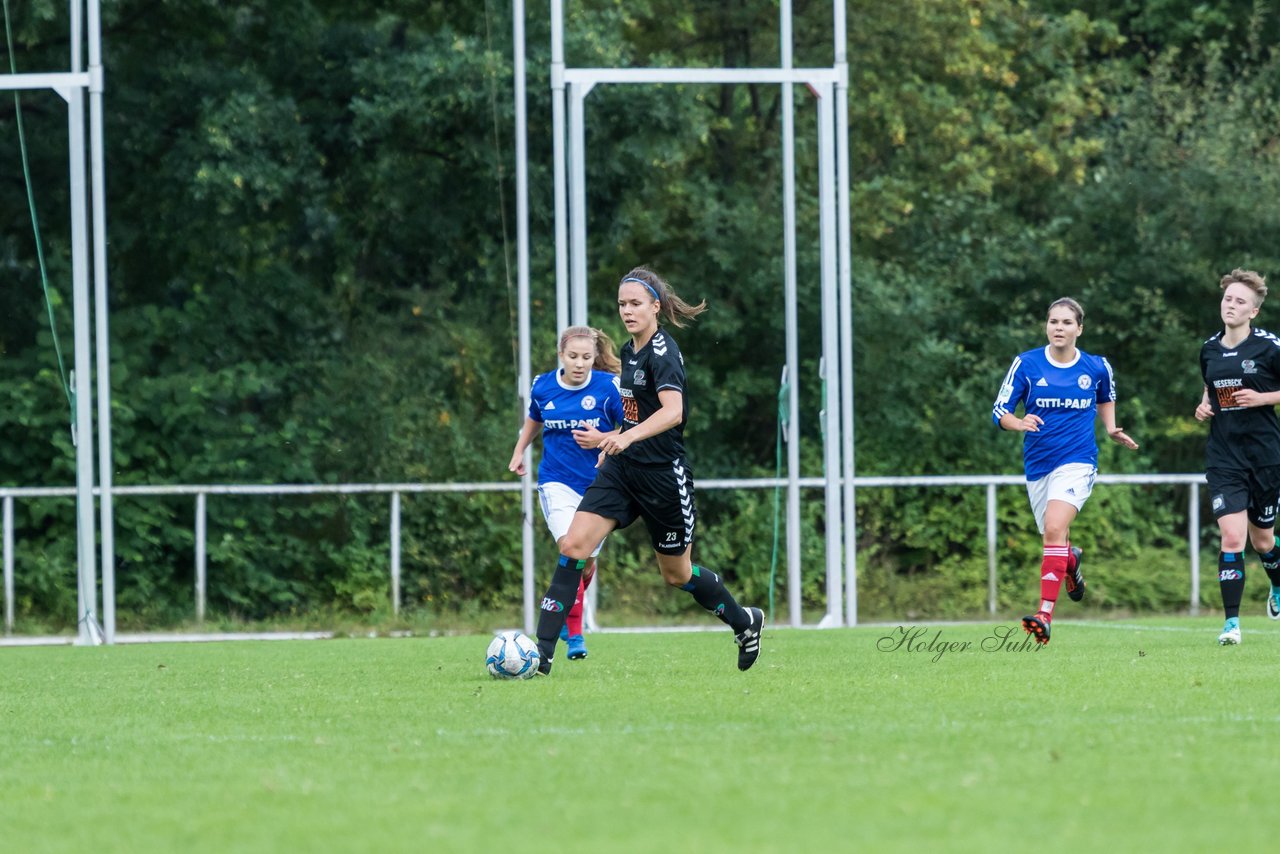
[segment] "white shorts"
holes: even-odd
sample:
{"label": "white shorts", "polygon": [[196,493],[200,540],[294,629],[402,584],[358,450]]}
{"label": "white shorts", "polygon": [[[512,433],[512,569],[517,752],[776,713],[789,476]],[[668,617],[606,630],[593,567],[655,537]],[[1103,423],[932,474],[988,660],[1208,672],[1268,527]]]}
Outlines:
{"label": "white shorts", "polygon": [[[581,495],[565,484],[557,482],[539,483],[538,490],[542,511],[549,530],[557,543],[567,533],[573,518],[582,499]],[[603,539],[591,553],[591,557],[596,557],[602,548]]]}
{"label": "white shorts", "polygon": [[1047,505],[1050,500],[1057,500],[1067,502],[1080,510],[1090,496],[1098,470],[1093,465],[1082,463],[1072,463],[1060,466],[1038,480],[1027,482],[1027,490],[1031,506],[1040,532],[1044,534],[1044,518]]}

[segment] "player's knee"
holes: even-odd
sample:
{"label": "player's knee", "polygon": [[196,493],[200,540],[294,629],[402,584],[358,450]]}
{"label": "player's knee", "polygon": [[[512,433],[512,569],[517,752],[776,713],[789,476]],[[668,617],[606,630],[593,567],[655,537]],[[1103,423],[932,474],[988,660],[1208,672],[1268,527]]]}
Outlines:
{"label": "player's knee", "polygon": [[561,540],[560,549],[562,554],[573,559],[582,560],[590,559],[595,543],[587,543],[584,537],[575,537],[572,531]]}
{"label": "player's knee", "polygon": [[1229,536],[1224,534],[1221,541],[1221,551],[1231,553],[1241,552],[1245,550],[1246,542],[1247,538],[1243,535],[1235,536]]}
{"label": "player's knee", "polygon": [[688,583],[691,577],[691,568],[688,564],[677,561],[659,561],[659,569],[664,582],[670,586],[679,587]]}
{"label": "player's knee", "polygon": [[1060,545],[1068,542],[1068,536],[1069,528],[1066,526],[1060,526],[1046,525],[1043,535],[1043,540],[1045,545]]}

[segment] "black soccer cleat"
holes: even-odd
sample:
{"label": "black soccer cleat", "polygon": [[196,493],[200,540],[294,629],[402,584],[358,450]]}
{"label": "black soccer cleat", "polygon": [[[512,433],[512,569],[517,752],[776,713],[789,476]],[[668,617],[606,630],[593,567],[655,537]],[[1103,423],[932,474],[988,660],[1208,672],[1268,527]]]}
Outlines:
{"label": "black soccer cleat", "polygon": [[749,626],[741,632],[735,635],[735,640],[739,648],[738,659],[738,668],[741,672],[751,668],[759,656],[761,635],[764,623],[764,615],[762,609],[752,607],[746,609],[751,619]]}
{"label": "black soccer cleat", "polygon": [[1078,602],[1083,599],[1086,588],[1086,584],[1081,571],[1082,551],[1079,547],[1070,547],[1070,559],[1065,578],[1067,593],[1071,600]]}
{"label": "black soccer cleat", "polygon": [[1042,611],[1035,614],[1024,617],[1021,622],[1024,629],[1027,633],[1033,636],[1037,644],[1046,644],[1050,641],[1051,621],[1050,615]]}

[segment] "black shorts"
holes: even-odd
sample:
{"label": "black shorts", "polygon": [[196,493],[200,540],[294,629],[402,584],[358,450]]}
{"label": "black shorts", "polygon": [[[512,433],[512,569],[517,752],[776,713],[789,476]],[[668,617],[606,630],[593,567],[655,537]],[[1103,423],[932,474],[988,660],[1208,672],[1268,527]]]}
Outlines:
{"label": "black shorts", "polygon": [[1259,528],[1271,528],[1275,525],[1278,501],[1280,501],[1280,466],[1269,466],[1251,470],[1238,469],[1210,468],[1206,473],[1212,512],[1215,519],[1247,509],[1249,522]]}
{"label": "black shorts", "polygon": [[616,520],[619,528],[625,528],[638,517],[644,518],[655,551],[663,554],[680,555],[692,544],[696,513],[692,472],[686,461],[678,459],[665,466],[649,467],[633,464],[618,456],[606,457],[592,485],[586,491],[577,509]]}

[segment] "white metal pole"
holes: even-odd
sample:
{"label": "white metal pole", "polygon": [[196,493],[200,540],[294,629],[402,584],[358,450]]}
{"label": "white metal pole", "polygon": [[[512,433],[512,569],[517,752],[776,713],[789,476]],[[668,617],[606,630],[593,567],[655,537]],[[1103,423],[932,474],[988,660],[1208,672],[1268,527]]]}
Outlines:
{"label": "white metal pole", "polygon": [[196,618],[197,622],[203,622],[205,618],[206,608],[207,515],[207,494],[201,491],[196,497],[195,524],[195,590]]}
{"label": "white metal pole", "polygon": [[104,635],[107,643],[115,643],[115,616],[113,465],[111,422],[110,355],[109,347],[106,248],[105,171],[103,132],[103,107],[104,73],[101,58],[100,0],[88,0],[88,51],[90,131],[90,170],[92,211],[94,302],[97,392],[100,523]]}
{"label": "white metal pole", "polygon": [[[787,395],[788,423],[786,428],[787,468],[786,539],[789,621],[794,628],[802,624],[802,582],[800,512],[799,393],[798,388],[800,375],[798,349],[795,184],[794,83],[783,83],[781,87],[782,121],[784,262],[785,376],[790,379]],[[791,69],[793,61],[791,0],[783,0],[781,11],[781,57],[783,69]]]}
{"label": "white metal pole", "polygon": [[1198,616],[1200,609],[1200,521],[1199,484],[1192,482],[1190,488],[1188,509],[1189,519],[1189,530],[1188,534],[1190,553],[1190,593],[1189,612],[1191,616]]}
{"label": "white metal pole", "polygon": [[835,181],[833,112],[832,106],[833,87],[828,81],[813,86],[817,99],[819,147],[820,234],[824,369],[825,376],[824,415],[825,421],[824,454],[827,588],[827,613],[820,624],[825,627],[840,626],[843,620],[842,549],[841,434],[840,357],[836,271],[836,226],[834,189]]}
{"label": "white metal pole", "polygon": [[[78,587],[77,644],[92,645],[101,642],[97,618],[96,538],[93,490],[94,484],[92,393],[92,360],[90,334],[91,315],[89,294],[84,89],[78,86],[70,91],[68,118],[69,126],[73,312],[75,334],[73,383],[75,397],[78,545]],[[76,74],[82,70],[81,45],[82,40],[81,3],[77,0],[71,0],[71,71]]]}
{"label": "white metal pole", "polygon": [[835,141],[836,145],[838,286],[840,298],[841,352],[840,392],[842,420],[843,514],[845,545],[846,621],[849,626],[857,625],[856,513],[854,481],[855,471],[855,454],[853,342],[853,320],[851,274],[850,166],[849,161],[848,74],[846,20],[846,0],[834,0],[835,62],[837,76],[834,99],[836,132]]}
{"label": "white metal pole", "polygon": [[391,495],[390,514],[390,576],[391,598],[393,614],[398,616],[401,608],[401,492],[395,491]]}
{"label": "white metal pole", "polygon": [[553,171],[555,215],[556,334],[569,325],[568,272],[569,246],[565,154],[565,86],[563,0],[551,0],[551,57],[550,80],[552,99],[553,141]]}
{"label": "white metal pole", "polygon": [[[525,8],[523,0],[513,0],[513,51],[516,164],[516,202],[518,305],[518,398],[520,402],[519,423],[523,423],[528,408],[531,385],[531,348],[527,134],[526,54],[525,45]],[[534,632],[535,563],[534,558],[533,497],[533,480],[530,475],[522,479],[521,488],[523,603],[522,612],[524,631],[530,635]],[[532,451],[526,448],[525,459],[526,471],[532,468]],[[557,201],[557,223],[561,213]],[[561,255],[557,251],[557,265]]]}
{"label": "white metal pole", "polygon": [[3,500],[3,546],[4,550],[3,569],[3,586],[5,602],[4,615],[4,630],[6,636],[11,635],[13,631],[15,610],[14,605],[14,543],[13,520],[13,496],[6,495]]}
{"label": "white metal pole", "polygon": [[586,234],[587,230],[585,180],[585,116],[584,101],[591,88],[590,84],[570,83],[567,87],[569,112],[568,151],[571,235],[569,243],[571,255],[570,276],[570,324],[579,325],[587,324],[587,267]]}
{"label": "white metal pole", "polygon": [[988,561],[988,611],[993,617],[997,611],[998,578],[996,553],[997,549],[997,510],[996,493],[997,485],[990,482],[987,486],[986,505],[986,530]]}

